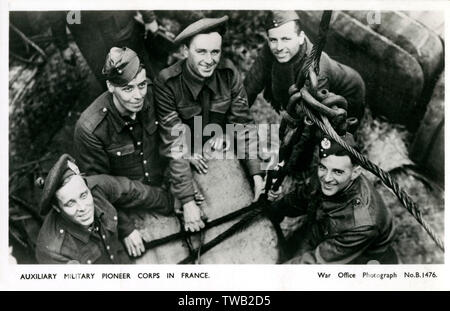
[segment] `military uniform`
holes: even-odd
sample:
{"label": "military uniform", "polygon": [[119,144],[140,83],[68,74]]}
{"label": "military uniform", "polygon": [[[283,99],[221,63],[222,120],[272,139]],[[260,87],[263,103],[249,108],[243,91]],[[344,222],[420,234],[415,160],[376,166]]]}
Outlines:
{"label": "military uniform", "polygon": [[[76,263],[83,264],[122,264],[131,263],[119,239],[118,234],[118,218],[116,210],[113,204],[118,208],[131,208],[138,207],[147,208],[161,203],[155,201],[157,197],[152,189],[138,182],[134,182],[124,177],[114,177],[105,175],[87,176],[85,181],[93,196],[95,207],[93,229],[89,230],[72,222],[53,209],[46,217],[37,239],[36,256],[39,263],[46,264]],[[162,202],[161,209],[167,209],[169,202]]]}
{"label": "military uniform", "polygon": [[[278,201],[274,202],[268,211],[270,217],[276,222],[280,222],[285,216],[292,217],[303,215],[307,215],[307,225],[294,235],[300,239],[294,239],[297,250],[295,257],[287,263],[316,264],[365,264],[373,259],[381,263],[392,264],[397,263],[397,257],[390,245],[395,232],[392,215],[379,194],[368,180],[361,174],[351,178],[355,171],[348,172],[349,179],[337,180],[330,176],[335,173],[326,173],[327,168],[322,164],[322,168],[325,172],[315,174],[308,183],[302,185],[295,191],[290,193]],[[325,135],[319,146],[319,158],[323,159],[330,156],[339,157],[347,156],[352,160],[352,155],[344,148],[329,137]],[[343,188],[329,195],[323,194],[321,183],[341,184]],[[351,134],[347,133],[340,137],[350,146],[357,148],[356,143]],[[330,170],[345,169],[345,166],[335,166],[338,162],[332,160],[324,163],[331,163]],[[354,170],[356,164],[352,164]]]}
{"label": "military uniform", "polygon": [[[107,91],[100,95],[81,115],[75,126],[74,138],[75,148],[75,157],[82,172],[88,175],[107,174],[117,176],[123,176],[133,180],[138,180],[155,188],[154,194],[158,193],[157,200],[166,200],[170,195],[166,189],[163,176],[167,163],[159,154],[160,137],[157,131],[159,125],[156,120],[151,81],[147,80],[148,86],[142,109],[136,113],[135,119],[120,114],[113,101],[113,95]],[[113,48],[108,56],[103,71],[108,80],[118,85],[125,85],[133,79],[139,71],[139,59],[133,51],[127,48]],[[120,230],[120,237],[127,237],[135,228],[125,213],[119,212],[121,222],[126,223]]]}
{"label": "military uniform", "polygon": [[[172,190],[175,196],[184,204],[194,199],[194,189],[189,161],[182,158],[176,158],[171,154],[171,150],[177,138],[171,136],[171,130],[183,124],[188,125],[193,133],[193,121],[195,116],[203,116],[204,125],[214,123],[221,125],[224,133],[226,123],[246,125],[246,131],[257,131],[248,106],[247,97],[239,73],[230,60],[222,59],[218,64],[212,76],[203,81],[193,75],[187,67],[186,60],[180,61],[170,67],[163,70],[155,81],[155,98],[157,105],[157,113],[160,123],[163,149],[163,154],[170,157],[170,168],[172,180]],[[250,159],[246,161],[250,176],[262,173],[257,159]],[[247,144],[257,143],[246,141]],[[248,148],[254,148],[253,144]]]}
{"label": "military uniform", "polygon": [[[82,11],[80,16],[81,24],[73,23],[68,25],[74,39],[92,71],[99,81],[103,82],[102,69],[104,62],[105,56],[112,47],[117,46],[127,46],[136,52],[145,65],[149,77],[153,79],[158,71],[153,69],[155,63],[151,61],[149,54],[144,45],[144,33],[134,18],[136,11]],[[53,17],[52,30],[59,48],[64,49],[68,47],[66,31],[66,14],[55,12]],[[142,15],[143,19],[145,23],[150,23],[154,21],[156,17],[153,11],[139,11]]]}
{"label": "military uniform", "polygon": [[[289,87],[297,81],[305,62],[307,55],[311,54],[312,44],[305,35],[305,40],[297,54],[286,63],[279,63],[272,53],[267,42],[263,47],[246,76],[244,83],[250,105],[253,104],[258,94],[264,90],[264,98],[278,111],[286,109],[289,98],[288,91]],[[355,117],[361,120],[364,112],[365,92],[365,88],[363,80],[355,70],[332,59],[323,51],[320,61],[320,73],[318,77],[319,88],[326,88],[330,91],[346,98],[348,102],[348,117]],[[299,19],[291,16],[287,17],[289,11],[282,11],[275,20],[271,20],[269,28],[277,27],[288,21]],[[296,17],[296,13],[292,12]]]}

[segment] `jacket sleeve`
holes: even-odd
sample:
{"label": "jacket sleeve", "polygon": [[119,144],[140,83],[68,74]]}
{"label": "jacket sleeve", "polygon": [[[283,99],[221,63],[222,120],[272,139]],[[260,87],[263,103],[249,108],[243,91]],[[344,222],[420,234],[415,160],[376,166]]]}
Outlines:
{"label": "jacket sleeve", "polygon": [[304,194],[304,188],[299,188],[287,194],[279,200],[275,201],[270,206],[268,212],[270,218],[277,223],[279,223],[286,217],[295,217],[303,215],[307,213],[308,200]]}
{"label": "jacket sleeve", "polygon": [[56,12],[47,12],[48,16],[49,16],[50,26],[52,33],[53,38],[55,45],[61,50],[65,50],[68,46],[68,39],[66,31],[66,12],[54,11]]}
{"label": "jacket sleeve", "polygon": [[239,159],[243,157],[238,155],[240,150],[245,150],[244,156],[246,165],[250,175],[254,175],[263,174],[261,162],[258,156],[258,132],[249,107],[246,92],[239,73],[236,68],[232,65],[233,74],[231,80],[231,105],[227,115],[227,121],[235,125],[238,156]]}
{"label": "jacket sleeve", "polygon": [[309,264],[348,264],[358,257],[369,247],[373,240],[377,235],[377,231],[375,226],[361,226],[340,234],[335,237],[327,239],[319,244],[314,250],[305,253],[301,256],[291,260],[290,263]]}
{"label": "jacket sleeve", "polygon": [[77,161],[77,165],[79,166],[81,171],[88,175],[106,174],[110,172],[110,167],[109,158],[105,150],[104,150],[102,142],[81,123],[77,122],[74,133],[75,157]]}
{"label": "jacket sleeve", "polygon": [[63,255],[54,251],[45,248],[45,246],[38,246],[36,249],[36,257],[37,261],[41,264],[80,264],[79,262]]}
{"label": "jacket sleeve", "polygon": [[169,159],[169,168],[171,179],[171,190],[175,197],[180,200],[182,204],[194,200],[194,193],[193,177],[189,162],[186,157],[189,155],[188,145],[186,141],[187,134],[186,127],[182,122],[175,105],[175,99],[171,90],[158,78],[155,81],[155,101],[157,109],[157,114],[160,124],[161,146],[160,153]]}
{"label": "jacket sleeve", "polygon": [[365,107],[365,84],[358,72],[348,66],[342,64],[330,58],[326,53],[323,53],[320,61],[320,71],[324,70],[324,74],[327,76],[329,85],[329,90],[334,93],[342,96],[346,98],[348,103],[348,117],[356,117],[360,121],[363,116]]}
{"label": "jacket sleeve", "polygon": [[268,45],[266,42],[252,65],[250,69],[247,73],[244,81],[244,85],[246,92],[248,96],[248,102],[250,107],[253,105],[255,100],[258,95],[265,87],[270,77],[272,59],[270,50]]}
{"label": "jacket sleeve", "polygon": [[147,185],[139,181],[131,180],[126,177],[103,175],[97,175],[95,183],[102,189],[108,200],[110,202],[119,209],[140,208],[150,209],[166,215],[170,213],[173,209],[172,201],[168,192],[161,188]]}

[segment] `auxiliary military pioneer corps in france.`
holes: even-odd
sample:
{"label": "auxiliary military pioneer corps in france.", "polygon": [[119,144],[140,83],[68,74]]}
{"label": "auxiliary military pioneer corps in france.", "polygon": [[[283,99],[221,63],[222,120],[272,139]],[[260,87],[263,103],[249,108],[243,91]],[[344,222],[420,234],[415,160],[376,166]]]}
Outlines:
{"label": "auxiliary military pioneer corps in france.", "polygon": [[[289,247],[281,263],[337,264],[342,263],[398,263],[391,244],[395,231],[391,215],[380,196],[362,173],[362,169],[351,155],[331,138],[309,128],[304,153],[309,155],[301,166],[309,176],[292,192],[283,196],[281,188],[271,189],[261,158],[251,153],[258,148],[257,129],[250,108],[260,91],[275,110],[285,115],[290,100],[299,94],[301,80],[307,86],[311,83],[302,79],[301,75],[313,46],[300,27],[298,15],[293,11],[268,12],[266,23],[267,41],[243,81],[236,66],[222,55],[222,43],[228,17],[200,19],[184,29],[173,41],[180,46],[184,59],[157,73],[150,72],[148,55],[129,46],[113,46],[103,58],[89,60],[97,70],[100,62],[105,91],[82,113],[76,125],[74,136],[75,155],[62,155],[41,184],[43,190],[39,211],[46,217],[38,238],[36,254],[39,263],[118,264],[129,263],[146,252],[144,238],[128,214],[129,210],[179,216],[182,230],[200,235],[209,221],[204,209],[204,198],[194,179],[194,174],[208,174],[208,155],[206,149],[224,153],[237,141],[237,149],[244,150],[243,167],[252,186],[254,202],[267,199],[265,213],[275,227],[286,217],[306,215],[306,222],[288,243]],[[320,59],[320,73],[317,79],[319,88],[325,88],[343,98],[346,116],[361,120],[364,109],[365,91],[364,82],[356,71],[323,53]],[[340,127],[340,135],[351,147],[356,147],[352,128]],[[204,137],[203,132],[209,125],[216,125],[223,131]],[[297,124],[304,122],[304,115],[290,115],[288,119]],[[230,124],[239,129],[231,135],[225,129]]]}

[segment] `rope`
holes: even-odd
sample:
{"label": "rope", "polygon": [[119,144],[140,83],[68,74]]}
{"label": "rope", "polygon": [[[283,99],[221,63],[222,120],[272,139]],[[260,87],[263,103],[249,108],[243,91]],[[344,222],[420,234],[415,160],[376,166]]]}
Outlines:
{"label": "rope", "polygon": [[440,238],[436,234],[428,223],[424,220],[421,212],[416,203],[412,201],[408,194],[403,190],[400,187],[396,182],[392,180],[391,176],[386,172],[373,163],[350,146],[343,140],[340,137],[335,131],[326,117],[321,115],[322,121],[320,120],[302,103],[301,107],[304,113],[324,132],[343,147],[366,169],[381,179],[381,180],[387,187],[391,189],[401,202],[412,215],[422,226],[442,251],[444,251],[444,244]]}

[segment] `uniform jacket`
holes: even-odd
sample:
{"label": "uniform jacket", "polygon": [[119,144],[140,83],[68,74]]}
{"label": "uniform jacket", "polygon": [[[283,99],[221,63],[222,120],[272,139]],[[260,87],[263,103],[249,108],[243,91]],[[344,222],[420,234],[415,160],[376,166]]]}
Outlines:
{"label": "uniform jacket", "polygon": [[[84,58],[99,81],[102,82],[102,86],[105,87],[102,74],[102,70],[106,56],[112,47],[121,47],[125,46],[131,49],[137,53],[141,61],[145,65],[147,76],[153,78],[155,73],[152,67],[152,63],[144,45],[144,38],[143,27],[140,27],[134,18],[138,11],[81,11],[80,16],[80,23],[71,23],[67,24],[74,39]],[[67,12],[51,12],[50,16],[52,32],[55,40],[55,44],[62,50],[68,47],[68,40],[66,32]],[[156,18],[154,11],[139,11],[141,14],[145,23],[152,23]]]}
{"label": "uniform jacket", "polygon": [[[306,57],[311,52],[312,46],[311,42],[305,36],[305,41],[297,54],[288,63],[278,63],[266,42],[261,51],[246,76],[244,83],[247,92],[250,105],[253,104],[258,94],[264,90],[264,98],[278,111],[286,108],[289,99],[288,92],[289,87],[295,83],[304,64]],[[346,98],[348,102],[348,117],[357,117],[360,121],[364,112],[365,92],[365,88],[363,80],[355,70],[332,59],[323,51],[320,61],[319,88],[326,88],[330,91]]]}
{"label": "uniform jacket", "polygon": [[[170,159],[170,168],[172,180],[172,190],[174,194],[183,204],[192,200],[194,195],[194,188],[192,182],[192,176],[189,161],[171,153],[172,147],[180,143],[180,139],[171,135],[172,129],[182,129],[184,124],[189,126],[193,134],[194,116],[205,116],[204,106],[206,102],[209,107],[207,124],[219,124],[225,133],[225,124],[239,124],[245,127],[238,135],[248,131],[256,135],[256,128],[249,109],[247,98],[239,73],[232,63],[226,59],[222,59],[217,66],[212,76],[202,82],[189,71],[185,59],[161,71],[155,83],[155,100],[157,104],[157,114],[161,125],[162,153]],[[248,159],[246,162],[250,175],[261,174],[259,160]],[[256,141],[248,140],[245,143],[255,150]]]}
{"label": "uniform jacket", "polygon": [[387,251],[394,234],[394,228],[391,213],[386,207],[381,197],[366,178],[361,175],[352,184],[349,188],[331,197],[324,196],[321,192],[317,181],[307,187],[301,188],[294,192],[289,194],[274,204],[273,209],[281,220],[285,215],[290,217],[308,214],[311,231],[308,233],[312,249],[291,261],[291,263],[326,264],[336,264],[355,263],[361,257],[376,259],[382,256]]}
{"label": "uniform jacket", "polygon": [[168,202],[155,202],[155,195],[152,188],[136,181],[132,181],[124,177],[114,177],[106,175],[86,176],[85,181],[93,196],[95,207],[95,223],[96,231],[90,231],[72,222],[53,209],[46,217],[37,239],[36,256],[39,263],[46,264],[78,263],[83,264],[120,264],[129,263],[129,259],[118,237],[118,218],[115,206],[122,209],[145,207],[158,205],[161,210],[167,209]]}
{"label": "uniform jacket", "polygon": [[[121,117],[114,104],[110,93],[106,91],[95,100],[82,114],[76,124],[74,137],[75,149],[75,157],[80,170],[88,175],[107,174],[115,176],[125,176],[132,180],[138,180],[155,187],[160,187],[162,183],[164,170],[167,165],[166,161],[159,155],[159,149],[160,139],[157,131],[158,125],[155,116],[152,93],[149,86],[143,109],[137,113],[136,120]],[[120,232],[121,237],[125,237],[135,229],[125,213],[119,212],[120,220],[125,224]]]}

